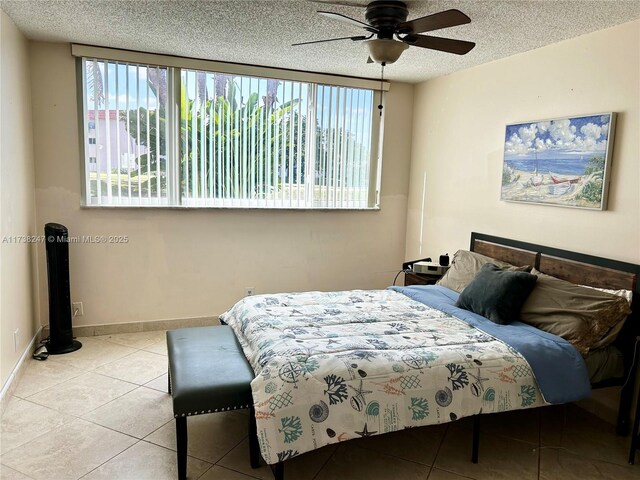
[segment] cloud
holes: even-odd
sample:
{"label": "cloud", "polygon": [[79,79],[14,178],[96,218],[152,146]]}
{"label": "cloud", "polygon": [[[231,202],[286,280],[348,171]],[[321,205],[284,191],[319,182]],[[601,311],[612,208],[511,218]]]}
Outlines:
{"label": "cloud", "polygon": [[585,139],[590,138],[597,140],[601,137],[602,127],[599,126],[593,123],[587,123],[580,128],[580,132],[584,135]]}
{"label": "cloud", "polygon": [[[132,110],[137,108],[136,97],[131,95],[121,94],[116,97],[115,93],[109,93],[108,99],[110,104],[109,106],[111,110],[116,110],[116,99],[117,101],[117,107],[118,109],[126,111],[127,105],[127,99],[129,99],[128,108]],[[149,101],[148,105],[151,110],[157,107],[157,100],[153,94],[153,92],[150,92]],[[146,108],[146,97],[142,98],[141,96],[140,103],[140,108]]]}
{"label": "cloud", "polygon": [[538,122],[537,125],[538,130],[542,133],[547,132],[549,129],[551,125],[551,121],[545,121],[543,122]]}
{"label": "cloud", "polygon": [[565,119],[559,120],[552,121],[549,127],[549,132],[551,136],[556,142],[557,145],[563,145],[570,144],[576,137],[575,133],[576,131],[576,127],[572,125],[569,119]]}
{"label": "cloud", "polygon": [[528,127],[524,126],[519,128],[517,133],[513,133],[511,137],[505,143],[505,151],[510,154],[522,155],[534,149],[533,143],[536,139],[536,135],[538,131],[536,124],[532,124]]}
{"label": "cloud", "polygon": [[577,137],[570,147],[575,150],[585,152],[604,151],[606,146],[606,140],[599,141],[593,137]]}
{"label": "cloud", "polygon": [[509,154],[522,155],[528,153],[529,148],[515,132],[510,138],[510,139],[505,142],[505,152]]}
{"label": "cloud", "polygon": [[524,155],[536,152],[542,152],[552,150],[562,151],[562,154],[578,154],[597,151],[604,151],[606,147],[609,124],[599,125],[591,122],[581,126],[579,132],[569,119],[539,122],[520,126],[517,131],[513,133],[505,143],[505,153],[511,155]]}
{"label": "cloud", "polygon": [[536,138],[534,144],[534,150],[540,152],[544,151],[553,146],[552,142],[548,139],[545,141],[539,138]]}
{"label": "cloud", "polygon": [[583,151],[591,151],[596,149],[597,140],[591,137],[576,137],[576,138],[571,146],[575,149]]}
{"label": "cloud", "polygon": [[527,145],[527,146],[531,146],[532,143],[535,138],[538,131],[536,124],[531,124],[528,128],[523,126],[518,129],[518,134],[523,143]]}

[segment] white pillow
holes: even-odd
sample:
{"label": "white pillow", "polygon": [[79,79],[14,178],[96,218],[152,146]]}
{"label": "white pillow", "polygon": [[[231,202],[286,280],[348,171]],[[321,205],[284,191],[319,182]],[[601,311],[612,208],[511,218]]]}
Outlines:
{"label": "white pillow", "polygon": [[630,306],[632,302],[633,291],[624,289],[617,290],[613,289],[607,289],[589,286],[585,285],[580,285],[583,287],[592,289],[611,294],[625,298]]}

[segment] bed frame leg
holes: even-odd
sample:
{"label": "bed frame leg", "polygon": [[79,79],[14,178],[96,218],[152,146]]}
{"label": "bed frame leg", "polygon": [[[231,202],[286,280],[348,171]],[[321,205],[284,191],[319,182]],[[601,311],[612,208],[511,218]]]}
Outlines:
{"label": "bed frame leg", "polygon": [[274,476],[275,480],[284,480],[284,464],[281,460],[280,462],[276,463],[274,467]]}
{"label": "bed frame leg", "polygon": [[[621,390],[616,431],[618,435],[625,436],[629,433],[630,427],[630,413],[632,405],[634,385],[634,381],[628,381],[626,385]],[[634,380],[636,376],[636,368],[634,364],[627,377]]]}
{"label": "bed frame leg", "polygon": [[629,454],[629,464],[634,465],[635,463],[635,458],[637,450],[640,449],[640,399],[638,402],[638,407],[636,413],[636,417],[634,421],[634,427],[632,431],[632,436]]}
{"label": "bed frame leg", "polygon": [[253,405],[251,405],[249,411],[249,436],[250,458],[250,463],[252,468],[255,469],[260,467],[260,452],[258,440],[257,435],[257,427],[255,415],[255,410]]}
{"label": "bed frame leg", "polygon": [[629,433],[629,429],[630,419],[627,412],[630,406],[628,401],[624,400],[624,392],[622,392],[619,407],[616,429],[616,433],[620,436],[625,436]]}
{"label": "bed frame leg", "polygon": [[477,464],[478,462],[479,443],[480,435],[480,414],[473,416],[473,432],[472,455],[472,463]]}
{"label": "bed frame leg", "polygon": [[630,446],[629,459],[629,464],[634,465],[635,461],[635,457],[638,449],[640,449],[640,398],[639,398],[636,405],[635,416],[633,428],[631,432],[632,437]]}

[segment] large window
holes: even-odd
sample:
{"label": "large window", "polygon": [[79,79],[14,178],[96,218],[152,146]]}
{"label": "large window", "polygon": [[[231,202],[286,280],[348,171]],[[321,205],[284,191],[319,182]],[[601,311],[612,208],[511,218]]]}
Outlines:
{"label": "large window", "polygon": [[377,207],[379,176],[378,152],[380,123],[377,107],[380,93],[371,89],[171,67],[86,58],[81,59],[83,96],[85,199],[86,205],[276,208],[318,208],[357,209]]}

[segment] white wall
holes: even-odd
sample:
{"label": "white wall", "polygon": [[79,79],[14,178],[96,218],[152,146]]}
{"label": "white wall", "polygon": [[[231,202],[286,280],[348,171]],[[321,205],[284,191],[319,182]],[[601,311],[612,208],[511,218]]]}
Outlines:
{"label": "white wall", "polygon": [[[411,176],[406,244],[406,258],[413,258],[468,248],[471,230],[636,263],[640,263],[640,77],[640,20],[621,25],[422,83],[415,90]],[[505,125],[516,122],[609,111],[618,112],[608,210],[604,212],[501,202],[500,193]]]}
{"label": "white wall", "polygon": [[[84,301],[85,317],[76,317],[75,326],[219,315],[244,295],[244,286],[255,287],[257,293],[319,289],[383,288],[390,284],[403,259],[413,108],[413,85],[392,83],[387,103],[381,211],[347,212],[217,210],[81,209],[81,186],[76,93],[75,64],[67,44],[31,43],[31,56],[36,167],[37,224],[40,231],[45,223],[54,221],[67,225],[71,235],[123,234],[131,237],[128,245],[71,245],[71,284],[73,301]],[[47,324],[46,277],[43,272],[40,283],[40,297],[43,303],[41,322]],[[43,255],[39,271],[46,272]]]}
{"label": "white wall", "polygon": [[[32,244],[4,242],[11,236],[35,235],[34,160],[33,156],[31,102],[28,55],[28,42],[8,16],[0,10],[0,198],[0,355],[1,384],[4,385],[14,367],[36,332],[38,303],[34,297],[35,259],[35,249]],[[15,349],[13,334],[18,329],[18,345]]]}

